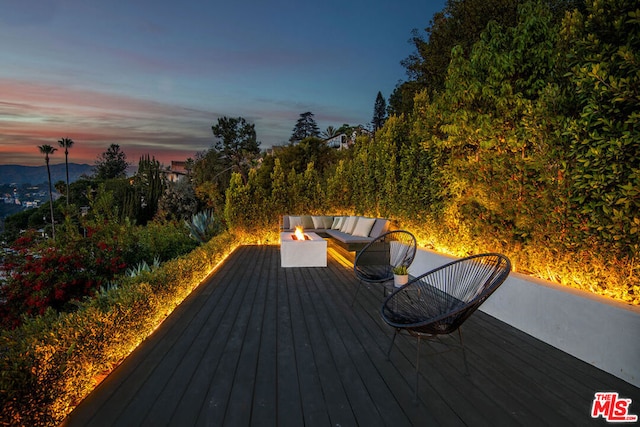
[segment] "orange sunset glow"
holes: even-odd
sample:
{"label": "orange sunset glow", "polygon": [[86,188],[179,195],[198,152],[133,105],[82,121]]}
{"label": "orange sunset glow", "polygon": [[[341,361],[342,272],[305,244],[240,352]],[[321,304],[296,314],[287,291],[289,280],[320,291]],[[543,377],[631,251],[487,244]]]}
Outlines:
{"label": "orange sunset glow", "polygon": [[[133,164],[140,156],[149,154],[167,165],[172,160],[183,160],[211,147],[216,141],[210,129],[220,117],[242,117],[254,125],[262,149],[287,143],[299,114],[312,110],[321,129],[331,126],[369,124],[377,91],[389,95],[405,71],[399,62],[413,51],[408,41],[411,29],[420,27],[446,3],[411,0],[400,8],[388,2],[374,2],[365,7],[347,2],[319,7],[315,2],[273,5],[262,2],[216,4],[195,0],[180,2],[122,2],[115,6],[108,2],[67,0],[43,0],[35,3],[14,1],[3,5],[0,15],[0,51],[3,55],[0,70],[0,164],[43,165],[43,160],[36,146],[47,144],[55,146],[61,137],[74,140],[69,162],[91,164],[112,144],[118,144]],[[60,150],[51,157],[52,164],[65,162]]]}

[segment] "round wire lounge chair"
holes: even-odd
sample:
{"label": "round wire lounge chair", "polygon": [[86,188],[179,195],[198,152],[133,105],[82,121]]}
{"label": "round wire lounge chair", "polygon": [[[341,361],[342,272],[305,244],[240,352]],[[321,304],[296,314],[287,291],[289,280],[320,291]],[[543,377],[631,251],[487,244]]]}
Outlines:
{"label": "round wire lounge chair", "polygon": [[417,400],[418,389],[420,346],[420,337],[434,338],[457,331],[467,374],[468,368],[460,327],[479,306],[505,281],[511,270],[511,264],[508,258],[500,254],[491,253],[472,256],[454,261],[432,270],[411,280],[404,286],[391,293],[382,304],[381,313],[383,320],[396,329],[386,356],[390,355],[396,336],[404,331],[418,338],[417,348],[415,393]]}
{"label": "round wire lounge chair", "polygon": [[[393,268],[399,266],[404,266],[408,268],[413,262],[416,252],[416,239],[410,232],[403,230],[394,230],[381,235],[366,245],[357,255],[354,262],[354,271],[358,281],[358,285],[352,301],[352,306],[355,301],[362,283],[383,284],[393,280]],[[385,287],[382,286],[384,296]]]}

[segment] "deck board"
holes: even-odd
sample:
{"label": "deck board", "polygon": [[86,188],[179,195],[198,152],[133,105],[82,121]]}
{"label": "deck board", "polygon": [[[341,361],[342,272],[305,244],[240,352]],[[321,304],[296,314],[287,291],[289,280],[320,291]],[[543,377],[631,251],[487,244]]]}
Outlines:
{"label": "deck board", "polygon": [[379,287],[363,286],[352,307],[351,302],[357,286],[350,264],[330,249],[327,268],[281,268],[278,246],[241,246],[166,319],[164,323],[83,401],[63,423],[68,426],[91,426],[190,425],[230,426],[423,425],[602,425],[606,422],[589,418],[594,392],[611,390],[633,400],[632,413],[640,414],[640,389],[552,347],[479,311],[462,326],[470,373],[466,375],[460,350],[437,354],[444,346],[423,340],[421,348],[418,401],[414,402],[416,339],[399,336],[388,361],[386,355],[393,331],[381,320],[379,312],[383,294]]}

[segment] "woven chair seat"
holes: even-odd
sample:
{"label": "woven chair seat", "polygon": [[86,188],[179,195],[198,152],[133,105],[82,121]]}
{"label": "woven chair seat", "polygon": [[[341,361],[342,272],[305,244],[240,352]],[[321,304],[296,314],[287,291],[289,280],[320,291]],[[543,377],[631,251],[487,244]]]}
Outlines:
{"label": "woven chair seat", "polygon": [[[419,337],[423,335],[432,336],[445,335],[458,331],[465,361],[465,368],[467,368],[460,328],[463,323],[506,279],[511,269],[511,265],[508,258],[500,254],[481,254],[457,260],[437,268],[415,278],[405,285],[391,293],[382,304],[381,313],[383,320],[396,329],[388,353],[391,351],[396,335],[403,331]],[[416,392],[417,394],[418,361],[416,367]]]}
{"label": "woven chair seat", "polygon": [[358,253],[354,262],[354,272],[359,283],[353,298],[352,305],[356,298],[362,283],[379,284],[383,284],[392,280],[394,276],[393,272],[393,268],[399,266],[404,266],[408,268],[412,263],[415,257],[416,251],[416,239],[410,232],[403,230],[396,230],[385,233],[368,244]]}

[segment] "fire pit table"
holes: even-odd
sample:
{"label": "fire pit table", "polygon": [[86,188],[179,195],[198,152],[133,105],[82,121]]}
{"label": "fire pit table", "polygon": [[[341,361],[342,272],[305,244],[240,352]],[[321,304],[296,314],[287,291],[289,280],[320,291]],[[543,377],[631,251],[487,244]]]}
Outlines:
{"label": "fire pit table", "polygon": [[304,232],[305,240],[298,240],[294,232],[280,232],[280,239],[281,267],[327,267],[327,241],[313,232]]}

